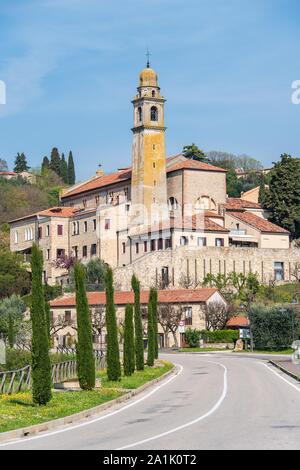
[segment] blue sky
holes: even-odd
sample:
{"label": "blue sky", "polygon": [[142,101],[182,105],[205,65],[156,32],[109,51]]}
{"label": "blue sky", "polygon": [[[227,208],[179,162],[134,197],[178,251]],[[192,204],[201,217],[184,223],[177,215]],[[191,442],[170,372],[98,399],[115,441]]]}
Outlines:
{"label": "blue sky", "polygon": [[151,64],[158,74],[162,93],[166,97],[167,153],[171,155],[180,152],[184,145],[194,142],[205,150],[222,150],[235,153],[246,153],[262,160],[267,167],[284,152],[300,155],[299,129],[300,107],[291,103],[292,81],[300,79],[299,56],[299,36],[300,4],[298,0],[52,0],[2,0],[0,15],[0,79],[7,83],[7,104],[0,106],[0,157],[7,159],[11,168],[17,151],[25,151],[31,166],[37,166],[54,145],[66,153],[71,147],[75,157],[78,181],[93,175],[100,161],[107,172],[131,163],[132,98],[135,94],[139,72],[145,66],[147,46],[152,51]]}

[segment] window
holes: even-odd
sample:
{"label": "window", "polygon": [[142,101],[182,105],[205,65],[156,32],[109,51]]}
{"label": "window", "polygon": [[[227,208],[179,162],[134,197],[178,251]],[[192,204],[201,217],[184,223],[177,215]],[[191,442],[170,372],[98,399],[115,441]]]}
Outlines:
{"label": "window", "polygon": [[18,231],[15,231],[14,234],[14,243],[17,244],[18,242]]}
{"label": "window", "polygon": [[65,310],[65,322],[69,323],[71,320],[71,311],[67,310],[66,312]]}
{"label": "window", "polygon": [[138,121],[141,122],[142,122],[142,109],[140,106],[138,109]]}
{"label": "window", "polygon": [[91,247],[91,256],[95,256],[97,253],[97,246],[96,244],[92,244]]}
{"label": "window", "polygon": [[93,219],[93,230],[96,231],[96,219]]}
{"label": "window", "polygon": [[188,238],[185,236],[181,236],[180,239],[180,245],[183,246],[187,246],[188,244]]}
{"label": "window", "polygon": [[78,235],[79,233],[79,221],[74,221],[72,225],[73,226],[72,233],[74,235]]}
{"label": "window", "polygon": [[136,254],[139,254],[139,243],[137,243],[135,244],[136,250]]}
{"label": "window", "polygon": [[122,253],[125,254],[126,252],[126,243],[124,242],[122,242]]}
{"label": "window", "polygon": [[156,163],[154,161],[153,163],[153,167],[155,170],[156,167]]}
{"label": "window", "polygon": [[73,246],[72,249],[73,255],[77,260],[78,256],[78,246]]}
{"label": "window", "polygon": [[207,238],[205,237],[198,237],[197,243],[199,247],[203,247],[207,246]]}
{"label": "window", "polygon": [[155,251],[156,249],[156,240],[151,240],[151,251]]}
{"label": "window", "polygon": [[85,199],[83,199],[82,204],[83,202],[83,207],[86,208],[87,206],[87,200]]}
{"label": "window", "polygon": [[105,219],[105,230],[109,230],[110,228],[110,219]]}
{"label": "window", "polygon": [[95,202],[97,206],[99,202],[99,196],[95,196]]}
{"label": "window", "polygon": [[82,250],[82,254],[83,258],[86,258],[87,256],[87,246],[83,246]]}
{"label": "window", "polygon": [[275,280],[278,281],[284,281],[284,263],[282,262],[275,262],[274,264]]}
{"label": "window", "polygon": [[184,313],[185,325],[187,326],[191,326],[193,322],[192,315],[192,307],[185,307],[184,309]]}
{"label": "window", "polygon": [[57,249],[56,252],[56,258],[58,259],[63,258],[65,254],[65,250],[63,249]]}
{"label": "window", "polygon": [[46,259],[49,260],[50,258],[50,249],[47,249],[46,254]]}
{"label": "window", "polygon": [[48,225],[46,225],[46,237],[49,237],[50,235],[50,226]]}
{"label": "window", "polygon": [[164,289],[168,287],[169,285],[169,268],[167,267],[163,267],[162,270],[162,277],[161,275],[162,283],[162,288]]}
{"label": "window", "polygon": [[171,211],[171,210],[173,211],[178,209],[178,202],[176,198],[174,197],[170,197],[168,201],[169,210]]}
{"label": "window", "polygon": [[172,243],[171,238],[169,238],[165,240],[165,249],[170,249],[172,247]]}
{"label": "window", "polygon": [[63,234],[63,226],[61,225],[57,225],[57,235],[62,236]]}
{"label": "window", "polygon": [[148,245],[147,241],[144,241],[144,252],[146,253],[148,250]]}
{"label": "window", "polygon": [[153,185],[156,186],[157,185],[157,181],[155,180],[154,179]]}
{"label": "window", "polygon": [[26,228],[25,231],[25,241],[29,241],[33,240],[33,230],[30,226],[29,228]]}
{"label": "window", "polygon": [[87,221],[84,221],[84,232],[86,233],[88,230],[88,225]]}
{"label": "window", "polygon": [[216,238],[215,241],[215,246],[218,247],[224,247],[224,239],[222,238]]}
{"label": "window", "polygon": [[151,121],[158,121],[158,111],[157,107],[153,106],[152,105],[150,112]]}
{"label": "window", "polygon": [[162,250],[163,248],[163,240],[161,237],[158,241],[158,250]]}
{"label": "window", "polygon": [[152,97],[155,97],[155,90],[152,90]]}

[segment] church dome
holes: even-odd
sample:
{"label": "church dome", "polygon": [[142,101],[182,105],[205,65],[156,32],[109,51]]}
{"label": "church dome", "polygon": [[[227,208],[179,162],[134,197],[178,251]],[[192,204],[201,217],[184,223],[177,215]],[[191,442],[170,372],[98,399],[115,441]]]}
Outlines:
{"label": "church dome", "polygon": [[150,67],[146,67],[140,74],[140,87],[147,86],[153,87],[157,87],[157,81],[158,81],[156,72],[151,68]]}

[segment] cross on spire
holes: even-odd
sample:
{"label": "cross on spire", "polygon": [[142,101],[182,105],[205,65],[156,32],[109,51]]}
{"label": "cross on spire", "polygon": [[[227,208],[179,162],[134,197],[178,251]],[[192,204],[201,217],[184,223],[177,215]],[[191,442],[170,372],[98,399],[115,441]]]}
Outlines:
{"label": "cross on spire", "polygon": [[150,60],[151,52],[150,54],[148,47],[147,49],[147,54],[146,52],[147,60],[147,68],[150,68]]}

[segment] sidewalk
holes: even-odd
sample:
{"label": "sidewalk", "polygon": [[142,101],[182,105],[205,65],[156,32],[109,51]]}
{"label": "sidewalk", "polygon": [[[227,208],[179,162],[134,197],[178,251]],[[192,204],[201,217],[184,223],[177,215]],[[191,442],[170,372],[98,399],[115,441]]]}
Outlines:
{"label": "sidewalk", "polygon": [[300,365],[294,364],[291,359],[285,358],[287,359],[279,359],[271,361],[273,365],[274,365],[284,372],[286,373],[297,380],[300,381]]}

